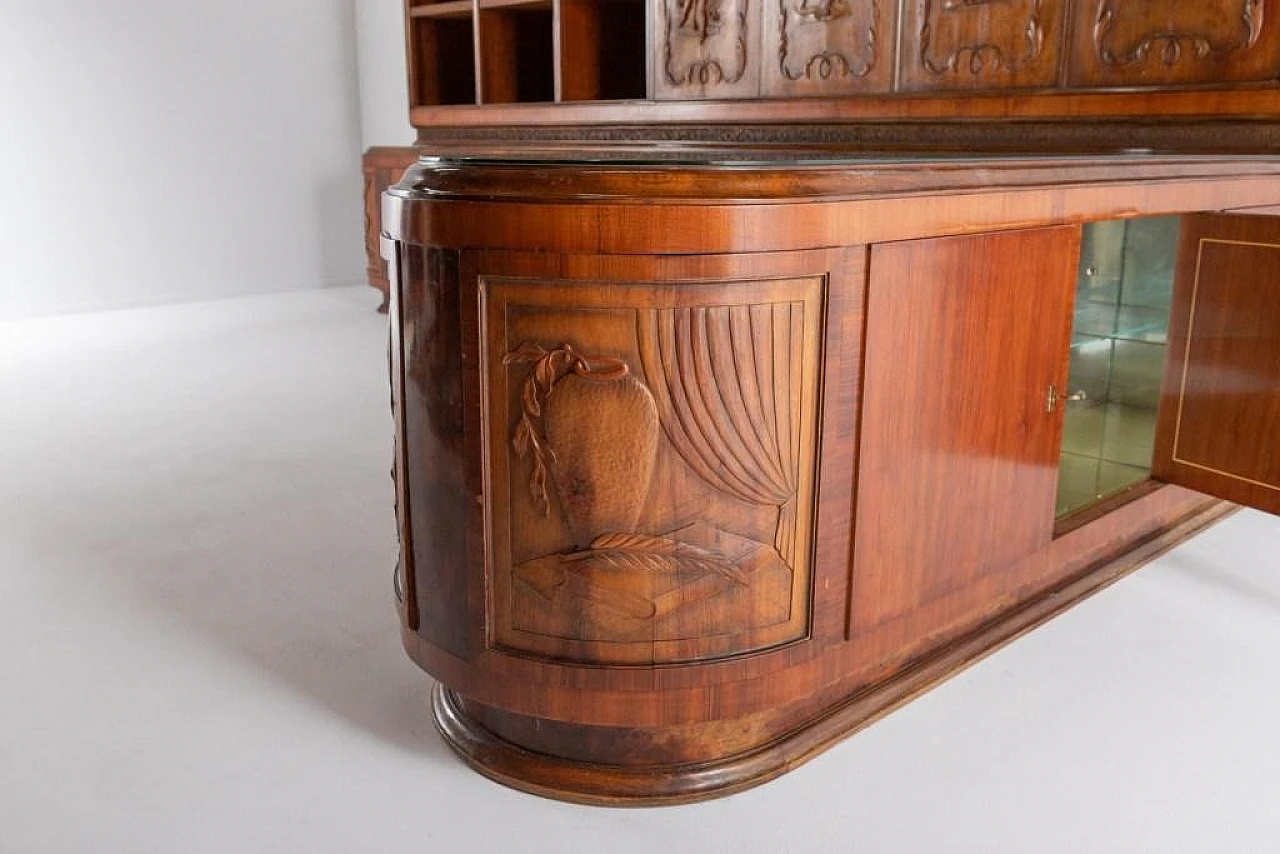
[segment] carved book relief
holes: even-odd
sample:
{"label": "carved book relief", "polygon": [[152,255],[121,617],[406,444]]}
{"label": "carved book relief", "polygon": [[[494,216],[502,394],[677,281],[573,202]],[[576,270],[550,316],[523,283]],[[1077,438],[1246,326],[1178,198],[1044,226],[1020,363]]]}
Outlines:
{"label": "carved book relief", "polygon": [[1212,2],[1186,2],[1182,0],[1148,0],[1138,3],[1115,0],[1100,0],[1094,30],[1094,42],[1099,58],[1105,65],[1115,67],[1156,63],[1171,68],[1185,62],[1218,61],[1254,46],[1261,35],[1265,6],[1263,0],[1216,0]]}
{"label": "carved book relief", "polygon": [[559,658],[621,663],[673,662],[736,654],[799,639],[807,634],[816,452],[815,435],[823,278],[800,280],[692,285],[602,285],[498,279],[485,280],[488,404],[487,440],[494,466],[488,509],[495,547],[491,562],[494,636],[500,645]]}

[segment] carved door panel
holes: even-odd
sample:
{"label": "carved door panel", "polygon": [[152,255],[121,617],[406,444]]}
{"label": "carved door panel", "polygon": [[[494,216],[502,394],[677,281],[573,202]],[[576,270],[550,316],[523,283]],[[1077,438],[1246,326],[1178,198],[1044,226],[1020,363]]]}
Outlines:
{"label": "carved door panel", "polygon": [[1184,217],[1170,326],[1168,358],[1157,429],[1154,477],[1274,513],[1280,513],[1280,218],[1263,216],[1199,215]]}
{"label": "carved door panel", "polygon": [[1088,0],[1077,5],[1069,78],[1070,86],[1126,86],[1274,80],[1280,68],[1280,28],[1274,18],[1279,11],[1275,0],[1148,0]]}
{"label": "carved door panel", "polygon": [[762,93],[770,98],[800,95],[829,96],[888,91],[891,81],[896,4],[888,0],[763,0],[763,26],[765,41],[762,57]]}
{"label": "carved door panel", "polygon": [[[990,597],[975,602],[966,596],[980,581],[1047,546],[1052,540],[1062,414],[1046,404],[1048,387],[1065,383],[1074,281],[1081,238],[1078,227],[1059,228],[913,241],[872,247],[851,609],[853,635],[898,619],[941,620],[937,625],[914,625],[907,635],[922,638],[946,626],[944,620],[989,605]],[[949,614],[925,606],[953,596]]]}
{"label": "carved door panel", "polygon": [[656,50],[655,96],[659,99],[687,99],[756,97],[760,91],[760,34],[757,30],[761,17],[757,4],[768,0],[659,0],[654,22],[657,29],[654,43]]}
{"label": "carved door panel", "polygon": [[[828,556],[818,542],[819,433],[836,446],[852,447],[852,409],[832,414],[822,426],[823,358],[836,356],[830,370],[841,371],[861,350],[845,338],[860,331],[861,300],[838,294],[833,303],[849,316],[829,339],[826,316],[832,281],[850,273],[838,268],[839,251],[755,256],[748,265],[700,265],[698,259],[599,259],[559,264],[482,262],[479,279],[482,434],[490,472],[484,485],[489,577],[488,636],[492,647],[559,660],[626,665],[701,661],[771,648],[813,636],[815,561],[825,561],[836,579],[847,576],[851,462],[822,488],[841,507],[828,535]],[[834,632],[843,630],[843,604],[835,601]]]}
{"label": "carved door panel", "polygon": [[902,90],[992,90],[1052,86],[1057,84],[1064,32],[1065,0],[907,0],[904,7],[899,75]]}

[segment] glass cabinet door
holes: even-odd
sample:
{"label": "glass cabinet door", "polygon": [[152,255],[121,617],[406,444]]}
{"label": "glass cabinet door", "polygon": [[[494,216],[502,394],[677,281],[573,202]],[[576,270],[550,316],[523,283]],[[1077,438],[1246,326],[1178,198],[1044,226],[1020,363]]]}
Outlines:
{"label": "glass cabinet door", "polygon": [[1180,218],[1174,216],[1088,223],[1083,229],[1071,343],[1068,387],[1060,395],[1065,406],[1056,513],[1059,519],[1146,481],[1151,475],[1156,422],[1165,360]]}

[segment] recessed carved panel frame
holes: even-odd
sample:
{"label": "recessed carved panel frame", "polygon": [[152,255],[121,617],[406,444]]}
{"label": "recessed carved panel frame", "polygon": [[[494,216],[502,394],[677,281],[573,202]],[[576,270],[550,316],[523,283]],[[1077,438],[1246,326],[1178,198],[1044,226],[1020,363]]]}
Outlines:
{"label": "recessed carved panel frame", "polygon": [[660,14],[656,15],[658,63],[655,75],[655,96],[660,99],[684,99],[754,97],[760,93],[760,36],[758,31],[761,15],[757,4],[769,0],[659,0]]}
{"label": "recessed carved panel frame", "polygon": [[900,60],[900,87],[905,90],[953,89],[974,90],[1049,87],[1058,81],[1065,17],[1065,0],[910,0],[906,3]]}
{"label": "recessed carved panel frame", "polygon": [[1078,5],[1070,84],[1080,86],[1151,85],[1274,80],[1280,71],[1280,28],[1276,24],[1276,0],[1142,0],[1084,0]]}
{"label": "recessed carved panel frame", "polygon": [[480,282],[484,440],[489,460],[485,512],[492,548],[488,560],[490,646],[559,660],[617,664],[666,664],[734,656],[805,639],[811,620],[820,376],[826,277],[721,282],[605,283],[533,278],[483,277]]}
{"label": "recessed carved panel frame", "polygon": [[818,96],[835,96],[853,93],[885,92],[889,89],[892,68],[894,25],[896,5],[892,0],[764,0],[764,38],[762,88],[765,96],[813,95]]}

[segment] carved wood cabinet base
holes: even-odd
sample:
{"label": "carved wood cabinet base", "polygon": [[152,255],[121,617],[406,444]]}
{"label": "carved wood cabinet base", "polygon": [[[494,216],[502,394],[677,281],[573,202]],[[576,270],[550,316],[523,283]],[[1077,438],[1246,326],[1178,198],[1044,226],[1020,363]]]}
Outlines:
{"label": "carved wood cabinet base", "polygon": [[[440,681],[433,712],[446,741],[482,774],[527,791],[592,804],[664,804],[728,794],[777,776],[1219,517],[1231,501],[1280,510],[1274,447],[1280,404],[1280,263],[1259,247],[1280,248],[1280,228],[1265,210],[1280,203],[1280,159],[1159,157],[771,160],[742,150],[726,163],[608,164],[597,151],[550,163],[425,158],[384,200],[384,250],[390,263],[396,508],[402,549],[395,579],[407,652]],[[1205,444],[1200,436],[1225,423],[1237,440]],[[1181,217],[1186,211],[1252,209],[1252,214]]]}

